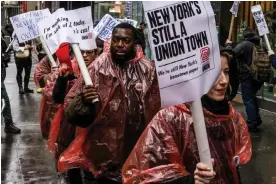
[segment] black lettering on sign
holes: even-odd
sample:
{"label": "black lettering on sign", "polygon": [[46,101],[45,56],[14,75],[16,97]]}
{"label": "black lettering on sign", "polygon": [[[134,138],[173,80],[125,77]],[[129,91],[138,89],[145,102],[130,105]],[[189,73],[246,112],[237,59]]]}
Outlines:
{"label": "black lettering on sign", "polygon": [[194,4],[196,8],[196,12],[199,14],[201,14],[202,11],[201,10],[198,4],[198,1],[194,1]]}
{"label": "black lettering on sign", "polygon": [[157,25],[153,12],[149,12],[147,13],[150,24],[151,29],[152,28],[157,27]]}
{"label": "black lettering on sign", "polygon": [[194,11],[193,10],[190,3],[188,2],[186,3],[184,3],[182,4],[185,16],[186,17],[191,17],[195,15]]}
{"label": "black lettering on sign", "polygon": [[170,7],[172,13],[174,17],[174,21],[177,21],[176,14],[176,6],[171,6],[173,7]]}
{"label": "black lettering on sign", "polygon": [[195,49],[200,48],[206,45],[208,45],[208,39],[206,31],[202,31],[204,32],[197,33],[188,37],[185,38],[188,48],[189,53],[192,50],[197,50]]}
{"label": "black lettering on sign", "polygon": [[168,8],[164,8],[160,10],[156,10],[151,12],[148,12],[147,14],[150,24],[151,28],[158,27],[163,25],[168,24],[170,23],[170,19],[169,8],[167,7]]}
{"label": "black lettering on sign", "polygon": [[160,11],[164,21],[164,24],[166,24],[170,23],[170,19],[169,8],[165,8]]}
{"label": "black lettering on sign", "polygon": [[158,74],[158,76],[165,75],[165,72],[163,71],[159,71]]}
{"label": "black lettering on sign", "polygon": [[165,43],[167,44],[160,45],[154,48],[155,50],[156,57],[157,61],[161,61],[167,59],[178,56],[185,53],[185,50],[184,43],[183,39],[178,39],[180,40],[175,40],[169,43]]}
{"label": "black lettering on sign", "polygon": [[186,36],[187,36],[187,34],[185,26],[183,21],[181,21],[180,24],[181,33],[181,37]]}
{"label": "black lettering on sign", "polygon": [[23,27],[21,22],[17,23],[16,22],[16,27],[19,28],[19,27]]}
{"label": "black lettering on sign", "polygon": [[154,29],[152,30],[153,42],[156,46],[157,45],[159,44],[159,38],[157,34],[158,34],[158,30],[156,29]]}
{"label": "black lettering on sign", "polygon": [[152,32],[153,38],[153,42],[156,46],[157,45],[160,43],[166,42],[180,38],[180,36],[176,31],[176,29],[175,24],[170,24],[172,25],[168,25],[153,29]]}

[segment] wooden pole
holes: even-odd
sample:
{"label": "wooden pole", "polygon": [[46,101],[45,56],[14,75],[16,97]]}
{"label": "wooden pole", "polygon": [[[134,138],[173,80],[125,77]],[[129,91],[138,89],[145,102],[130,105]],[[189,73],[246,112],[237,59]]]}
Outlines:
{"label": "wooden pole", "polygon": [[249,22],[249,9],[250,9],[249,5],[249,1],[246,1],[245,4],[245,10],[244,8],[245,12],[244,16],[245,15],[244,19],[246,22],[248,27],[250,23]]}
{"label": "wooden pole", "polygon": [[199,152],[200,161],[205,164],[212,170],[213,170],[213,166],[212,164],[210,150],[208,141],[207,136],[207,134],[205,122],[202,105],[201,101],[200,99],[193,102],[192,101],[191,109],[193,121],[194,129],[197,142],[197,144]]}
{"label": "wooden pole", "polygon": [[233,28],[235,16],[236,15],[232,14],[231,22],[229,30],[228,39],[228,40],[232,40],[231,39]]}
{"label": "wooden pole", "polygon": [[[250,12],[249,19],[249,25],[252,30],[254,27],[254,19],[252,14]],[[248,7],[249,11],[253,5],[254,7],[254,1],[251,1],[250,3],[250,7]]]}

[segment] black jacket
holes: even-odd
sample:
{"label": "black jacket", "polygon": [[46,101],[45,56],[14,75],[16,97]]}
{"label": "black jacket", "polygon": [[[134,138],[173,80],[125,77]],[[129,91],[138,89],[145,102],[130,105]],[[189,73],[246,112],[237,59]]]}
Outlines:
{"label": "black jacket", "polygon": [[59,76],[56,81],[53,91],[52,97],[55,103],[60,104],[64,103],[64,100],[66,95],[67,89],[67,85],[68,81],[70,81],[75,79],[77,78],[73,75],[70,75],[66,77]]}
{"label": "black jacket", "polygon": [[239,72],[239,79],[242,81],[246,79],[251,76],[250,70],[250,66],[252,63],[253,45],[253,44],[258,45],[259,45],[260,41],[260,37],[258,36],[254,36],[254,37],[246,39],[247,40],[243,41],[234,48],[233,51],[235,52],[236,62],[237,60],[237,65]]}
{"label": "black jacket", "polygon": [[8,66],[6,62],[5,61],[5,52],[7,48],[6,42],[1,38],[1,82],[5,82],[4,81],[6,77],[6,67]]}

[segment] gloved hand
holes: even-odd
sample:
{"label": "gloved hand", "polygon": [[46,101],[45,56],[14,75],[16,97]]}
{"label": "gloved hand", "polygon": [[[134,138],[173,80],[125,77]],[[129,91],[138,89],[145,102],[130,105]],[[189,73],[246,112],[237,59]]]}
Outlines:
{"label": "gloved hand", "polygon": [[273,55],[271,54],[275,54],[273,50],[269,50],[268,52],[268,56]]}

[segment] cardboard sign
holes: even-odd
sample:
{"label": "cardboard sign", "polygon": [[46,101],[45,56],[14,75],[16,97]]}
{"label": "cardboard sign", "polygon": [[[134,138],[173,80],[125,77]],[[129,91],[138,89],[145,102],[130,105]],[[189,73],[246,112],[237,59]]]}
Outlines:
{"label": "cardboard sign", "polygon": [[130,24],[136,28],[138,23],[137,21],[130,19],[117,19],[120,23],[125,22]]}
{"label": "cardboard sign", "polygon": [[104,41],[110,38],[111,38],[112,32],[114,28],[119,22],[114,18],[108,14],[106,14],[101,20],[98,25],[94,28],[94,35]]}
{"label": "cardboard sign", "polygon": [[19,43],[25,42],[31,40],[40,36],[39,31],[39,29],[37,23],[43,19],[51,15],[49,9],[42,9],[44,10],[32,11],[14,16],[10,18],[11,23],[14,29],[16,34],[19,41]]}
{"label": "cardboard sign", "polygon": [[214,14],[210,2],[186,1],[173,2],[167,1],[153,2],[147,1],[143,1],[146,19],[149,31],[152,54],[154,58],[159,82],[160,91],[162,102],[162,107],[174,105],[199,99],[208,92],[217,79],[221,69],[221,65],[218,40],[217,35]]}
{"label": "cardboard sign", "polygon": [[269,33],[269,32],[266,21],[265,20],[262,10],[262,7],[260,5],[256,5],[251,7],[251,11],[253,15],[255,22],[258,28],[259,35],[262,36]]}
{"label": "cardboard sign", "polygon": [[234,17],[237,17],[239,5],[240,2],[238,1],[234,1],[234,2],[230,10],[230,12],[234,15],[236,16]]}
{"label": "cardboard sign", "polygon": [[91,11],[91,7],[89,6],[90,7],[86,7],[68,11],[66,11],[69,22],[70,22],[68,28],[74,29],[73,30],[73,35],[71,31],[68,35],[68,42],[73,43],[79,43],[80,49],[83,50],[87,50],[96,49],[97,47],[94,34],[93,33],[93,23]]}

